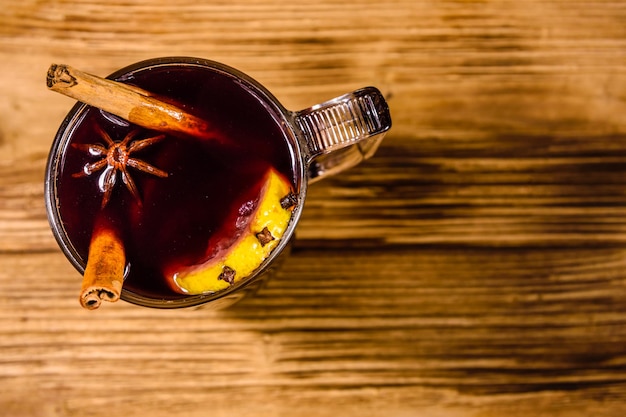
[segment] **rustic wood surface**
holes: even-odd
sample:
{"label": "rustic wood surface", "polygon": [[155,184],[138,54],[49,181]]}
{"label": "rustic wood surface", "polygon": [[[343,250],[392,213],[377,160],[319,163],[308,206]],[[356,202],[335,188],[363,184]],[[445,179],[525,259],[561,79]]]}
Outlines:
{"label": "rustic wood surface", "polygon": [[[347,1],[184,1],[0,0],[0,414],[8,416],[378,416],[623,416],[626,399],[626,3],[619,0]],[[45,71],[51,63],[64,63],[102,76],[141,59],[172,55],[200,56],[231,64],[262,82],[290,109],[297,110],[366,85],[377,85],[389,99],[394,125],[375,157],[346,174],[312,185],[293,253],[278,276],[260,293],[229,310],[216,312],[205,309],[160,311],[119,303],[91,312],[81,310],[77,300],[80,278],[60,252],[49,230],[43,203],[43,173],[50,141],[73,101],[45,90]]]}

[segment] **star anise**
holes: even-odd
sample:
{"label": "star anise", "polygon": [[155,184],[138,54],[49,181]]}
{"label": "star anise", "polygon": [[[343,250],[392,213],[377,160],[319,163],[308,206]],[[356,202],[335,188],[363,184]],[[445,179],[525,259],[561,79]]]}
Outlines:
{"label": "star anise", "polygon": [[98,182],[100,190],[103,192],[102,207],[106,206],[110,199],[113,191],[118,180],[118,176],[121,176],[122,181],[139,204],[141,204],[141,198],[135,182],[131,176],[128,167],[162,178],[168,177],[168,173],[153,166],[131,155],[162,140],[166,135],[159,135],[139,140],[134,140],[140,131],[139,129],[131,131],[122,141],[114,141],[100,126],[96,125],[97,132],[105,143],[83,144],[72,144],[75,148],[86,151],[91,155],[103,158],[95,162],[86,164],[81,172],[73,174],[74,177],[85,177],[103,169]]}

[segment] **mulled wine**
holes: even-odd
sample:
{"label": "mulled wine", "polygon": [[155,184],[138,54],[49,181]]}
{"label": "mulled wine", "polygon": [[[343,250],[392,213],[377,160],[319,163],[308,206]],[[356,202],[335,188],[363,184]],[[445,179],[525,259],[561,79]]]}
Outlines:
{"label": "mulled wine", "polygon": [[177,105],[207,122],[215,133],[212,138],[200,138],[185,134],[176,135],[145,129],[91,106],[73,127],[63,148],[60,166],[55,180],[57,212],[68,241],[79,258],[87,259],[91,237],[104,224],[120,231],[126,256],[125,290],[146,298],[175,300],[188,296],[172,287],[172,272],[209,261],[241,236],[241,224],[258,203],[268,171],[286,179],[294,191],[298,188],[293,165],[293,149],[283,126],[282,115],[267,106],[254,89],[230,74],[207,66],[179,64],[166,64],[146,69],[140,68],[114,78],[121,82],[139,87]]}

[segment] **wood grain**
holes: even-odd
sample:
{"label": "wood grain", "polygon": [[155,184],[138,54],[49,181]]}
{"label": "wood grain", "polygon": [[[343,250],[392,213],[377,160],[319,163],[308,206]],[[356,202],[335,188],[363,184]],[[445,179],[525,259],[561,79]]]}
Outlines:
{"label": "wood grain", "polygon": [[[0,280],[0,409],[5,416],[155,415],[286,416],[622,416],[626,395],[626,117],[626,3],[616,0],[355,1],[344,4],[328,0],[288,3],[269,0],[214,2],[145,0],[98,2],[86,0],[0,2]],[[81,279],[61,254],[48,227],[43,200],[43,174],[53,135],[73,101],[46,91],[45,74],[51,62],[63,62],[101,76],[141,59],[175,55],[200,56],[232,65],[264,83],[289,109],[298,110],[368,84],[378,86],[388,98],[394,125],[374,158],[343,174],[311,186],[292,254],[276,277],[255,296],[224,312],[205,309],[160,311],[119,303],[93,313],[80,310],[77,299]]]}

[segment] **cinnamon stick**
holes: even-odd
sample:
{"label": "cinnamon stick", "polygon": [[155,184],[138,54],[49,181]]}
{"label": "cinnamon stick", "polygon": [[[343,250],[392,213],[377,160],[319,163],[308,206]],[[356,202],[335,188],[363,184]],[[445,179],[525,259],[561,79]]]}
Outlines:
{"label": "cinnamon stick", "polygon": [[87,263],[84,273],[83,281],[79,301],[84,308],[92,310],[98,308],[103,300],[113,302],[117,301],[120,297],[124,278],[124,271],[126,262],[124,246],[116,228],[111,225],[106,225],[100,221],[94,229],[90,245]]}
{"label": "cinnamon stick", "polygon": [[[181,133],[197,137],[214,139],[218,137],[206,122],[171,103],[163,101],[149,92],[137,87],[103,78],[83,72],[66,65],[52,64],[47,72],[47,85],[50,90],[61,93],[89,105],[99,108],[144,128],[170,133]],[[79,299],[84,308],[92,310],[98,308],[103,300],[114,302],[120,298],[123,282],[126,262],[124,245],[119,232],[111,223],[103,221],[101,217],[94,228],[89,248],[89,252]]]}
{"label": "cinnamon stick", "polygon": [[92,75],[78,70],[66,65],[52,64],[48,70],[47,77],[47,85],[50,90],[60,93],[84,103],[101,109],[142,127],[165,132],[182,133],[207,138],[214,137],[208,124],[203,120],[172,104],[162,101],[149,92],[137,87]]}

